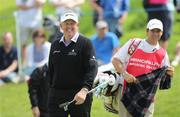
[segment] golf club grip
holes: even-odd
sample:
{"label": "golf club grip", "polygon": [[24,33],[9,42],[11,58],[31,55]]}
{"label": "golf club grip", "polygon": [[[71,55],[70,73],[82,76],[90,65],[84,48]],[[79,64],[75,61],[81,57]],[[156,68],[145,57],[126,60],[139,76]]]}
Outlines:
{"label": "golf club grip", "polygon": [[69,105],[75,101],[75,99],[71,100],[71,101],[60,104],[59,103],[59,108],[63,108],[64,106]]}

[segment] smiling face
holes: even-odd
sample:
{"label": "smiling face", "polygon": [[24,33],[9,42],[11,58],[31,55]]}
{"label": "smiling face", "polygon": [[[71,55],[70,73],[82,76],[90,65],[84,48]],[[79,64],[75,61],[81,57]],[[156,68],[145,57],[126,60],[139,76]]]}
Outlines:
{"label": "smiling face", "polygon": [[63,31],[65,39],[71,39],[78,31],[79,23],[76,22],[70,19],[68,20],[67,20],[63,22],[60,24],[61,28]]}
{"label": "smiling face", "polygon": [[155,42],[159,42],[158,41],[161,37],[163,33],[160,29],[155,29],[157,28],[151,30],[147,29],[147,32],[148,40]]}

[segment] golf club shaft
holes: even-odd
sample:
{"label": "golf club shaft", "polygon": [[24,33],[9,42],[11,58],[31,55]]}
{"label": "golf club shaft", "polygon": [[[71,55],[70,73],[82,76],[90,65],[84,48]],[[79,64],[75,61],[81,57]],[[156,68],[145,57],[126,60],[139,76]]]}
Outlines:
{"label": "golf club shaft", "polygon": [[94,88],[87,92],[89,93],[87,94],[92,93],[99,88],[103,87],[103,86],[108,84],[107,80],[106,82],[103,83]]}
{"label": "golf club shaft", "polygon": [[[99,88],[101,88],[103,86],[108,84],[108,82],[105,82],[101,84],[94,88],[87,92],[89,93],[86,94],[89,94],[93,92]],[[72,100],[68,102],[67,103],[66,101],[67,105],[64,105],[65,103],[59,105],[60,108],[65,106],[69,105],[75,101],[75,99]]]}

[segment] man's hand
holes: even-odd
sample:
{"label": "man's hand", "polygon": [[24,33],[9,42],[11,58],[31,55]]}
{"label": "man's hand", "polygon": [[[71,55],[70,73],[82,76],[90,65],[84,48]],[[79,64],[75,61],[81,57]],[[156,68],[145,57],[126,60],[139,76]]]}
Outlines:
{"label": "man's hand", "polygon": [[88,90],[85,88],[83,88],[75,95],[74,100],[77,102],[74,104],[78,105],[83,104],[85,100],[88,93]]}
{"label": "man's hand", "polygon": [[32,112],[34,117],[40,117],[40,111],[38,107],[36,106],[32,108]]}
{"label": "man's hand", "polygon": [[167,68],[166,74],[170,75],[171,76],[175,75],[174,74],[174,67],[170,66]]}
{"label": "man's hand", "polygon": [[129,83],[131,83],[136,82],[136,78],[132,75],[126,72],[125,72],[123,73],[122,74],[123,78]]}

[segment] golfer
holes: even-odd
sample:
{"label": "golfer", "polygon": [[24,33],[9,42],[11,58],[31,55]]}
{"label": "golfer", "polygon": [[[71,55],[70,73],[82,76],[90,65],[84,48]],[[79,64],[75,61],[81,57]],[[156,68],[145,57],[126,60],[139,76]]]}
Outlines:
{"label": "golfer", "polygon": [[[92,100],[92,96],[89,94],[87,95],[88,91],[91,90],[94,79],[97,73],[97,62],[95,58],[95,53],[92,45],[90,40],[78,33],[78,29],[79,25],[78,16],[72,11],[66,11],[61,17],[60,22],[60,26],[63,31],[63,36],[56,36],[57,40],[52,43],[50,52],[49,61],[50,86],[51,88],[49,94],[48,106],[49,108],[49,117],[68,117],[69,114],[72,117],[90,117],[90,113]],[[59,104],[69,101],[73,100],[74,98],[75,102],[69,105],[67,110],[62,109],[64,108],[59,108]]]}

